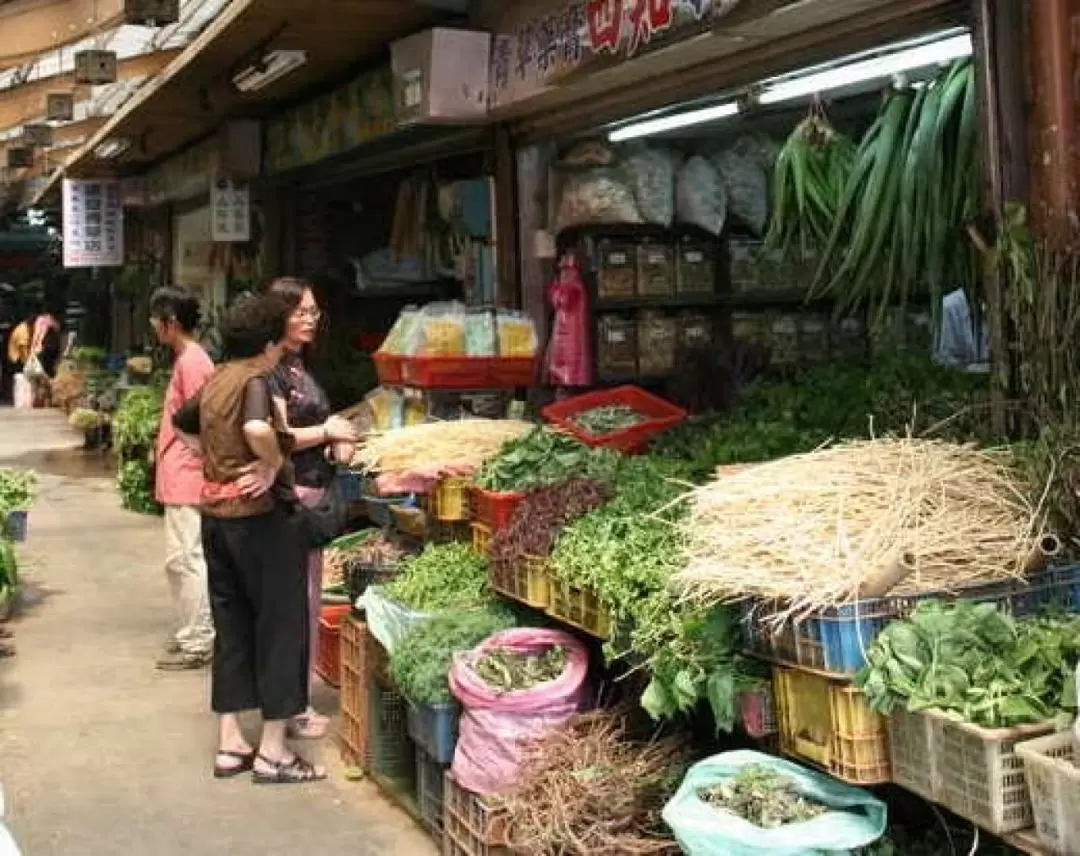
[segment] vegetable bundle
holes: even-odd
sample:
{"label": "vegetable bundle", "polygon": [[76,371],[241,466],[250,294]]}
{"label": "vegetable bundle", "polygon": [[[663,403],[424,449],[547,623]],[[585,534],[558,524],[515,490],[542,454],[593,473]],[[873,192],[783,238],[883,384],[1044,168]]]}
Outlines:
{"label": "vegetable bundle", "polygon": [[720,810],[730,812],[761,828],[773,829],[790,824],[808,821],[827,812],[827,807],[802,795],[796,782],[790,777],[761,765],[746,765],[731,779],[699,789],[699,797],[706,803]]}
{"label": "vegetable bundle", "polygon": [[428,545],[423,552],[402,562],[399,573],[385,588],[385,594],[401,605],[420,612],[432,612],[447,609],[483,606],[491,599],[487,583],[487,561],[464,544],[451,543],[440,545]]}
{"label": "vegetable bundle", "polygon": [[867,652],[868,664],[855,679],[874,710],[887,714],[900,705],[911,711],[936,708],[983,727],[1007,727],[1044,721],[1076,708],[1075,666],[1080,655],[1080,617],[1015,619],[999,611],[994,604],[977,604],[961,601],[951,605],[931,601],[920,605],[910,619],[893,622],[880,632]]}
{"label": "vegetable bundle", "polygon": [[569,435],[555,431],[538,429],[520,438],[507,442],[495,456],[486,461],[476,477],[476,484],[483,489],[500,492],[525,491],[556,484],[574,478],[592,478],[605,481],[610,479],[618,461],[618,454],[608,450],[592,450]]}

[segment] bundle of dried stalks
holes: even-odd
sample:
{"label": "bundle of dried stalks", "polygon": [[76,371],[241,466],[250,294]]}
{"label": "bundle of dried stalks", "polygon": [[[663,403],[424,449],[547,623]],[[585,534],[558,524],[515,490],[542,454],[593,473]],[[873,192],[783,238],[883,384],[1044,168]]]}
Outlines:
{"label": "bundle of dried stalks", "polygon": [[679,743],[669,740],[646,743],[633,742],[627,738],[623,714],[604,711],[580,715],[568,727],[550,733],[529,749],[524,759],[516,789],[504,799],[509,813],[510,842],[514,852],[535,856],[661,856],[680,852],[675,842],[664,832],[660,814],[664,804],[677,785],[684,754]]}
{"label": "bundle of dried stalks", "polygon": [[1016,473],[1009,453],[922,439],[881,439],[841,445],[756,466],[732,475],[722,475],[693,494],[686,526],[689,544],[687,565],[676,580],[690,598],[705,602],[723,602],[750,595],[789,601],[792,612],[849,602],[860,597],[955,589],[967,583],[1022,576],[1055,549],[1055,539],[1045,537],[1044,514]]}
{"label": "bundle of dried stalks", "polygon": [[370,472],[393,473],[405,473],[432,467],[436,465],[453,468],[466,473],[478,468],[485,460],[496,455],[506,441],[519,438],[535,427],[529,422],[513,420],[467,419],[420,424],[368,435],[353,460],[353,465]]}

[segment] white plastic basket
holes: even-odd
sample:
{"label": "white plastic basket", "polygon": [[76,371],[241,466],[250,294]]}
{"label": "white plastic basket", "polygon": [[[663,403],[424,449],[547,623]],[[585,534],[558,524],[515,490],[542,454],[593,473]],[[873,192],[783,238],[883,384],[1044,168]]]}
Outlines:
{"label": "white plastic basket", "polygon": [[1056,854],[1080,854],[1080,815],[1076,812],[1080,804],[1080,769],[1075,764],[1075,752],[1072,731],[1067,731],[1023,742],[1016,747],[1017,755],[1024,761],[1028,789],[1033,809],[1035,830],[1040,843]]}

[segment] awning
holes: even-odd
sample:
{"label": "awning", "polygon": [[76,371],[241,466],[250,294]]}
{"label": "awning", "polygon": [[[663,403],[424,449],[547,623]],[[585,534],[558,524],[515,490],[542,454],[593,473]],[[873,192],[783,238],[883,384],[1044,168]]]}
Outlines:
{"label": "awning", "polygon": [[[379,55],[391,41],[435,23],[440,13],[410,0],[365,0],[361,2],[314,0],[301,4],[287,0],[236,0],[157,77],[153,79],[56,171],[35,200],[35,205],[56,192],[61,178],[109,174],[122,175],[138,173],[164,157],[210,135],[228,118],[259,118],[276,105],[300,99],[322,85],[339,80],[365,58]],[[268,51],[306,51],[307,62],[265,88],[241,94],[231,82],[236,71],[257,61]],[[122,154],[103,161],[96,153],[104,142],[116,139],[131,144]]]}

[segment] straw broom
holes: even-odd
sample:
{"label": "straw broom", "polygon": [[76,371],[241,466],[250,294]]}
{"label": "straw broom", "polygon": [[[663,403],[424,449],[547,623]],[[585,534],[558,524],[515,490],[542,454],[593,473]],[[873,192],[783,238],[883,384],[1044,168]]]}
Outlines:
{"label": "straw broom", "polygon": [[497,454],[506,441],[517,439],[535,428],[531,423],[515,420],[466,419],[419,424],[372,434],[367,437],[353,458],[352,466],[365,471],[386,474],[399,474],[429,468],[435,465],[452,467],[460,471],[472,471]]}
{"label": "straw broom", "polygon": [[841,445],[760,465],[720,478],[692,493],[690,512],[685,524],[689,544],[686,568],[676,576],[676,584],[693,600],[714,604],[751,596],[788,600],[791,613],[849,602],[865,594],[869,580],[890,580],[889,594],[906,594],[941,589],[952,590],[971,582],[1020,577],[1041,549],[1053,551],[1053,542],[1046,544],[1043,510],[1029,499],[1007,452],[983,450],[939,441],[912,439],[881,439]]}

